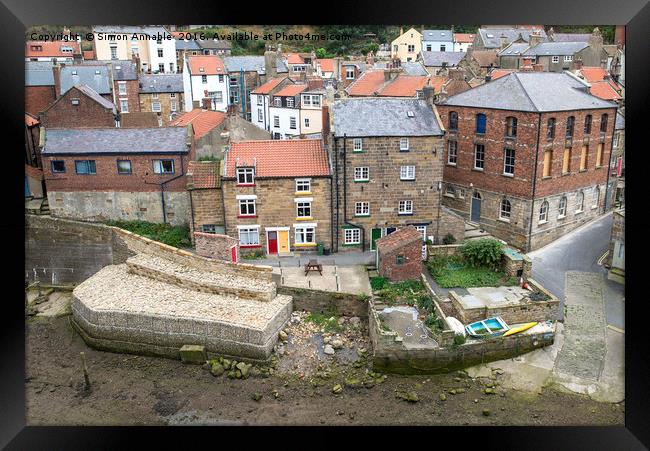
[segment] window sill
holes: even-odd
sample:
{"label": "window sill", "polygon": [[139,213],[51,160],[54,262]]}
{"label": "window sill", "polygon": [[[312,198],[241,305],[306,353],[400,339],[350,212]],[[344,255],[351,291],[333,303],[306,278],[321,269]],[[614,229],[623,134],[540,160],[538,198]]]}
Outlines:
{"label": "window sill", "polygon": [[351,247],[360,246],[361,243],[344,243],[343,246],[347,247]]}
{"label": "window sill", "polygon": [[480,172],[484,172],[484,168],[472,168],[471,170],[473,171]]}
{"label": "window sill", "polygon": [[591,206],[591,209],[593,210],[598,208],[598,205],[595,205]]}
{"label": "window sill", "polygon": [[362,149],[360,150],[353,150],[353,153],[364,153],[364,150]]}
{"label": "window sill", "polygon": [[447,166],[455,167],[458,165],[455,163],[448,163],[450,162],[446,163]]}
{"label": "window sill", "polygon": [[510,219],[504,218],[498,218],[498,221],[505,222],[505,223],[509,223],[511,222]]}
{"label": "window sill", "polygon": [[576,215],[584,213],[584,210],[577,210],[579,211],[575,211],[574,214]]}
{"label": "window sill", "polygon": [[596,166],[595,169],[598,169],[596,170],[604,168],[604,166],[600,165],[601,166]]}
{"label": "window sill", "polygon": [[354,180],[354,183],[369,183],[369,180]]}
{"label": "window sill", "polygon": [[443,194],[443,196],[451,198],[455,198],[455,195],[454,194],[450,194],[447,193]]}
{"label": "window sill", "polygon": [[398,213],[398,216],[413,216],[413,215],[412,211],[411,213]]}
{"label": "window sill", "polygon": [[501,175],[505,177],[512,178],[514,178],[514,174],[506,173],[502,173]]}
{"label": "window sill", "polygon": [[399,152],[401,153],[405,153],[411,151],[408,149],[400,149]]}
{"label": "window sill", "polygon": [[581,169],[577,172],[582,173],[587,172],[587,169]]}
{"label": "window sill", "polygon": [[565,219],[566,217],[566,215],[558,215],[557,218],[559,220]]}
{"label": "window sill", "polygon": [[552,176],[544,176],[543,175],[542,180],[545,180],[552,179]]}
{"label": "window sill", "polygon": [[262,246],[261,244],[253,245],[244,245],[240,244],[240,248],[261,248]]}
{"label": "window sill", "polygon": [[542,221],[538,221],[538,224],[541,225],[548,223],[548,221],[546,220]]}
{"label": "window sill", "polygon": [[238,184],[235,186],[240,187],[254,187],[257,185],[253,184]]}
{"label": "window sill", "polygon": [[296,217],[295,220],[297,221],[302,221],[311,220],[315,219],[311,216],[307,217]]}
{"label": "window sill", "polygon": [[237,218],[256,218],[259,216],[255,215],[238,215]]}
{"label": "window sill", "polygon": [[409,182],[414,182],[417,180],[414,178],[400,178],[400,181]]}
{"label": "window sill", "polygon": [[299,191],[295,192],[296,197],[297,196],[306,195],[310,195],[313,193],[310,191]]}
{"label": "window sill", "polygon": [[294,243],[294,246],[297,247],[316,247],[317,245],[317,243]]}
{"label": "window sill", "polygon": [[560,175],[563,176],[567,176],[571,175],[571,172],[564,172]]}

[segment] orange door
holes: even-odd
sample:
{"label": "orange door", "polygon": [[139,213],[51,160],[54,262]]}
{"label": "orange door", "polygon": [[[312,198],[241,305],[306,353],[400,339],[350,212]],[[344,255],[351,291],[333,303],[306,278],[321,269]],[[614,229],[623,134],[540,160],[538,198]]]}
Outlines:
{"label": "orange door", "polygon": [[279,231],[278,233],[279,253],[288,253],[289,251],[289,232],[285,230],[283,231]]}

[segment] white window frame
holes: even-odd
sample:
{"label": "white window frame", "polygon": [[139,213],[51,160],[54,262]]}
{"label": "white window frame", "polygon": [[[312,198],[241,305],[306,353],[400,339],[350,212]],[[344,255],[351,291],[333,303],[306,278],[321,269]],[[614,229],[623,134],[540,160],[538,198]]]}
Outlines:
{"label": "white window frame", "polygon": [[564,218],[566,217],[567,207],[567,197],[563,195],[560,199],[558,207],[558,218]]}
{"label": "white window frame", "polygon": [[363,201],[359,202],[355,202],[355,216],[370,216],[369,203],[368,201]]}
{"label": "white window frame", "polygon": [[464,199],[465,197],[465,189],[463,188],[459,188],[458,195],[459,198]]}
{"label": "white window frame", "polygon": [[[311,226],[302,225],[298,226],[294,226],[294,243],[299,245],[302,244],[316,244],[316,239],[315,234],[316,226]],[[312,240],[310,241],[306,240],[311,230]]]}
{"label": "white window frame", "polygon": [[295,102],[293,97],[288,97],[286,100],[287,105],[286,106],[290,108],[293,108],[295,106]]}
{"label": "white window frame", "polygon": [[[454,140],[448,140],[447,165],[451,165],[455,166],[457,165],[458,155],[458,142]],[[453,154],[452,151],[452,143],[454,144],[453,147]],[[453,162],[452,159],[452,155],[453,157]]]}
{"label": "white window frame", "polygon": [[584,209],[584,191],[579,191],[576,197],[576,208],[575,213],[582,213]]}
{"label": "white window frame", "polygon": [[400,146],[399,144],[400,151],[408,151],[409,149],[409,139],[404,137],[403,137],[401,138],[400,139]]}
{"label": "white window frame", "polygon": [[159,63],[158,66],[158,72],[161,73],[165,73],[165,70],[164,63]]}
{"label": "white window frame", "polygon": [[291,116],[289,119],[289,129],[294,130],[298,129],[297,128],[297,122],[296,117]]}
{"label": "white window frame", "polygon": [[[507,199],[503,198],[500,203],[499,212],[499,219],[501,220],[510,222],[510,220],[512,212],[512,203]],[[503,208],[507,205],[507,209]]]}
{"label": "white window frame", "polygon": [[415,166],[413,165],[408,165],[406,166],[401,166],[400,169],[400,180],[415,180]]}
{"label": "white window frame", "polygon": [[413,214],[413,201],[411,200],[401,200],[399,201],[398,210],[398,215],[409,215]]}
{"label": "white window frame", "polygon": [[[475,144],[474,149],[474,161],[473,168],[477,170],[484,170],[485,164],[485,145],[483,144]],[[478,153],[479,146],[482,146],[482,159],[479,160],[478,155],[479,151]],[[482,163],[482,167],[477,166],[477,164],[480,160]]]}
{"label": "white window frame", "polygon": [[280,118],[279,116],[275,116],[273,117],[274,121],[274,128],[279,128],[280,126]]}
{"label": "white window frame", "polygon": [[127,95],[126,82],[124,81],[118,81],[118,91],[119,95]]}
{"label": "white window frame", "polygon": [[[251,185],[255,183],[255,179],[254,168],[248,167],[241,167],[236,169],[236,175],[237,185]],[[243,175],[244,182],[240,181]]]}
{"label": "white window frame", "polygon": [[426,242],[427,238],[426,234],[427,226],[425,225],[418,225],[420,226],[415,226],[416,230],[417,230],[421,233],[423,238],[423,242]]}
{"label": "white window frame", "polygon": [[361,229],[357,228],[345,228],[344,231],[344,244],[348,245],[361,244]]}
{"label": "white window frame", "polygon": [[311,96],[309,95],[305,95],[303,96],[302,97],[302,105],[305,106],[311,106]]}
{"label": "white window frame", "polygon": [[170,98],[176,98],[176,93],[170,93]]}
{"label": "white window frame", "polygon": [[[238,216],[244,216],[242,217],[251,216],[256,216],[256,199],[238,199]],[[245,207],[246,213],[242,213],[242,209],[243,205]],[[251,206],[252,208],[252,214],[251,211]]]}
{"label": "white window frame", "polygon": [[[250,226],[238,228],[238,234],[240,246],[259,246],[260,244],[259,226],[255,226],[253,227]],[[246,234],[249,242],[247,243],[242,243],[242,234]],[[257,240],[252,240],[250,239],[256,236]]]}
{"label": "white window frame", "polygon": [[177,101],[173,100],[171,100],[170,103],[170,111],[172,112],[176,112],[177,110]]}
{"label": "white window frame", "polygon": [[295,202],[296,206],[296,217],[299,218],[312,218],[312,202],[310,201],[298,201],[300,202]]}
{"label": "white window frame", "polygon": [[313,95],[312,94],[311,99],[312,106],[316,107],[320,107],[321,104],[319,95]]}
{"label": "white window frame", "polygon": [[[296,193],[310,193],[311,191],[311,179],[305,178],[299,178],[301,179],[296,179],[296,183],[295,188]],[[305,187],[308,189],[300,189],[303,188]]]}
{"label": "white window frame", "polygon": [[263,122],[263,111],[260,109],[258,109],[258,122]]}
{"label": "white window frame", "polygon": [[415,51],[415,45],[413,44],[407,44],[407,52],[410,53],[414,53]]}
{"label": "white window frame", "polygon": [[597,186],[594,191],[594,204],[590,207],[593,209],[594,209],[598,208],[601,192],[600,187]]}
{"label": "white window frame", "polygon": [[152,93],[151,96],[152,99],[159,99],[159,93]]}
{"label": "white window frame", "polygon": [[[175,170],[175,163],[173,159],[155,159],[152,163],[153,165],[153,169],[155,174],[174,174]],[[171,162],[171,171],[164,171],[163,165],[163,161],[167,162]]]}
{"label": "white window frame", "polygon": [[282,102],[280,97],[275,97],[274,100],[274,106],[277,107],[282,107]]}
{"label": "white window frame", "polygon": [[[354,170],[354,181],[369,181],[369,167],[355,167]],[[365,172],[365,176],[364,178],[364,174]]]}
{"label": "white window frame", "polygon": [[354,68],[346,68],[346,79],[350,80],[353,79],[354,79],[354,72],[355,74]]}
{"label": "white window frame", "polygon": [[310,124],[310,119],[308,118],[304,118],[304,126],[305,128],[309,128]]}
{"label": "white window frame", "polygon": [[263,97],[264,96],[260,95],[255,96],[257,97],[257,105],[259,106],[263,106]]}
{"label": "white window frame", "polygon": [[363,151],[363,138],[354,138],[353,141],[353,151],[355,152],[359,152]]}
{"label": "white window frame", "polygon": [[123,98],[121,99],[120,100],[120,108],[122,113],[127,113],[129,112],[128,105],[128,100],[127,98]]}
{"label": "white window frame", "polygon": [[[151,103],[152,112],[161,112],[161,105],[160,101],[155,101]],[[157,109],[156,107],[157,104]]]}
{"label": "white window frame", "polygon": [[559,56],[552,56],[552,63],[559,63]]}
{"label": "white window frame", "polygon": [[565,55],[564,57],[564,61],[566,62],[570,62],[573,61],[573,56],[571,55]]}
{"label": "white window frame", "polygon": [[201,75],[201,80],[202,84],[206,84],[208,83],[207,76],[208,75]]}
{"label": "white window frame", "polygon": [[[514,176],[516,157],[516,153],[515,149],[508,148],[504,148],[504,158],[503,175],[510,176]],[[508,152],[512,152],[512,156],[510,157],[508,156]],[[508,162],[509,158],[513,161],[510,165]],[[511,172],[507,171],[508,167],[511,167]]]}
{"label": "white window frame", "polygon": [[539,214],[538,223],[541,224],[548,222],[548,209],[549,205],[547,201],[543,201],[540,207]]}

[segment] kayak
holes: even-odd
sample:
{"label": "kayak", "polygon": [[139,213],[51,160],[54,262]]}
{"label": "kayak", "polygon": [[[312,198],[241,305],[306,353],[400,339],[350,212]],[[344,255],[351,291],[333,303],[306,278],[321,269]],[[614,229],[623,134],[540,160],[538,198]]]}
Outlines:
{"label": "kayak", "polygon": [[503,334],[503,338],[504,337],[518,333],[529,329],[538,324],[538,322],[529,322],[512,328]]}

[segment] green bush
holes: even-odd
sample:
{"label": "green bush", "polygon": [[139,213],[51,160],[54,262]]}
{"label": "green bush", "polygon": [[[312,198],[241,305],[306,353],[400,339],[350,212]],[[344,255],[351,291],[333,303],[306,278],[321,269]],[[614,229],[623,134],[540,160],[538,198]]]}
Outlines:
{"label": "green bush", "polygon": [[489,238],[482,238],[484,239],[473,240],[469,240],[460,247],[461,254],[466,262],[473,267],[486,267],[495,269],[499,266],[503,252],[502,243],[497,240]]}
{"label": "green bush", "polygon": [[450,233],[448,233],[443,239],[443,244],[448,245],[453,244],[456,242],[456,238]]}
{"label": "green bush", "polygon": [[189,233],[189,228],[186,226],[175,226],[165,223],[152,223],[144,221],[111,221],[106,222],[107,225],[114,226],[171,246],[179,248],[182,247],[187,247],[191,245],[191,241]]}
{"label": "green bush", "polygon": [[384,288],[389,284],[388,279],[387,279],[383,277],[370,277],[370,282],[372,290],[375,291],[380,290]]}
{"label": "green bush", "polygon": [[221,161],[219,160],[221,159],[214,155],[205,155],[198,158],[198,161]]}
{"label": "green bush", "polygon": [[244,254],[243,253],[242,258],[248,260],[252,260],[259,259],[264,257],[264,253],[260,250],[256,250]]}
{"label": "green bush", "polygon": [[463,335],[455,335],[454,338],[454,345],[458,346],[464,344],[466,341],[466,337]]}
{"label": "green bush", "polygon": [[455,256],[435,256],[427,263],[427,267],[430,273],[438,285],[443,288],[461,288],[491,286],[511,286],[518,285],[518,279],[513,277],[508,277],[501,271],[486,267],[477,267],[467,266],[462,263],[464,261]]}

